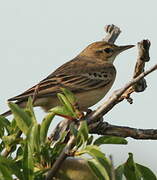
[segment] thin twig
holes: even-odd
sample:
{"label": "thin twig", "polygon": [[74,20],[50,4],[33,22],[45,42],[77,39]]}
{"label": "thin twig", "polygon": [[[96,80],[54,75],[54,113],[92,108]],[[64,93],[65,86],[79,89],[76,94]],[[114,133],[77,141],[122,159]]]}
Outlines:
{"label": "thin twig", "polygon": [[105,29],[105,31],[107,34],[103,40],[104,41],[111,43],[114,43],[120,34],[121,32],[120,28],[112,24],[110,25],[106,25],[104,29]]}
{"label": "thin twig", "polygon": [[53,165],[53,166],[49,172],[48,173],[45,180],[52,180],[52,179],[56,174],[58,170],[63,162],[68,156],[69,153],[73,146],[75,139],[74,135],[73,137],[72,135],[71,137],[67,144],[61,153],[56,161]]}
{"label": "thin twig", "polygon": [[[138,56],[137,61],[135,67],[133,78],[135,78],[141,74],[141,73],[145,71],[145,63],[149,61],[150,60],[149,53],[149,49],[151,44],[149,40],[142,40],[140,43],[139,41],[137,45],[138,47]],[[133,88],[135,92],[141,92],[145,90],[147,86],[146,82],[147,81],[143,78],[134,85]]]}
{"label": "thin twig", "polygon": [[[149,53],[149,49],[151,44],[149,40],[143,40],[137,43],[139,44],[137,44],[138,50],[138,54],[136,63],[133,75],[133,78],[135,78],[141,74],[141,73],[145,71],[145,63],[149,61],[150,60]],[[125,99],[131,104],[133,103],[133,99],[129,96],[134,92],[142,92],[146,89],[147,85],[146,80],[143,78],[141,79],[127,90],[121,97],[121,100]]]}

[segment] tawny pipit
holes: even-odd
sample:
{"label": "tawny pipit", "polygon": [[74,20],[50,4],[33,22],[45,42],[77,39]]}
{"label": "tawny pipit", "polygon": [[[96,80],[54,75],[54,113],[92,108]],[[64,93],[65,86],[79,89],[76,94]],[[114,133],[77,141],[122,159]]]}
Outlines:
{"label": "tawny pipit", "polygon": [[[24,108],[29,96],[33,97],[35,90],[39,86],[37,95],[34,104],[35,107],[38,106],[42,107],[45,111],[47,111],[52,108],[59,104],[58,98],[56,96],[57,93],[60,92],[60,88],[63,87],[68,89],[74,93],[77,99],[80,110],[85,111],[91,106],[95,104],[103,98],[110,89],[115,79],[116,75],[116,70],[113,64],[116,56],[123,51],[133,47],[134,45],[121,46],[117,46],[104,41],[99,41],[101,42],[96,42],[91,44],[84,49],[80,54],[70,61],[64,64],[46,78],[36,85],[19,95],[9,99],[8,101],[16,101],[16,103]],[[5,116],[9,115],[11,112],[9,111],[2,114]]]}

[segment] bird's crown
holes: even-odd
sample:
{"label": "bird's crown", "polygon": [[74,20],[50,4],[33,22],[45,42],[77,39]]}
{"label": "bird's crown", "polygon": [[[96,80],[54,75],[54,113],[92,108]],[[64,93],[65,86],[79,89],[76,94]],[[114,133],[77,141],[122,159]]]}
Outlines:
{"label": "bird's crown", "polygon": [[105,61],[107,61],[109,63],[113,63],[114,60],[116,56],[125,50],[126,50],[130,48],[134,47],[134,45],[118,46],[114,44],[103,41],[98,41],[100,42],[95,42],[87,46],[80,54],[81,56],[85,56],[98,59]]}

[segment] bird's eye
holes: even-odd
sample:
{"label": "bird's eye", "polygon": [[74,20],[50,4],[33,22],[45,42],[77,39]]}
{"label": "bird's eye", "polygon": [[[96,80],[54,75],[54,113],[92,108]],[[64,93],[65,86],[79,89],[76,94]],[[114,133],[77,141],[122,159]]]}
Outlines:
{"label": "bird's eye", "polygon": [[107,53],[109,53],[113,52],[113,49],[109,48],[105,48],[103,51]]}

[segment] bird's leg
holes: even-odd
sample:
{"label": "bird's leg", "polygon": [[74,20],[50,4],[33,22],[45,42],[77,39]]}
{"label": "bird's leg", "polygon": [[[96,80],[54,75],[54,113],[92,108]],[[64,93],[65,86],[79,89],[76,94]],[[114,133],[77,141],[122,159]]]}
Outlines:
{"label": "bird's leg", "polygon": [[73,109],[77,116],[79,120],[83,118],[84,117],[84,113],[81,111],[80,110],[79,106],[77,102],[74,103],[76,104],[72,104]]}
{"label": "bird's leg", "polygon": [[92,111],[92,110],[88,108],[89,109],[84,110],[85,113],[86,111],[86,115],[89,115]]}

